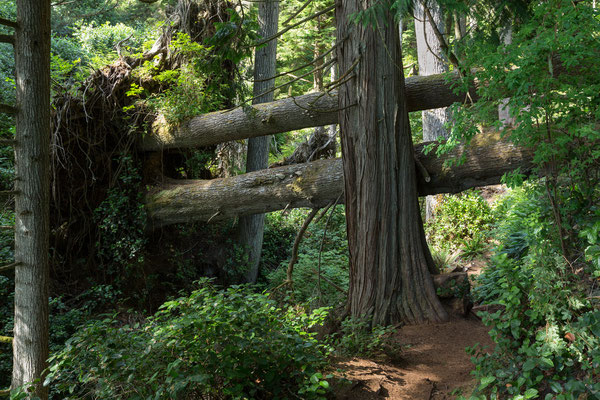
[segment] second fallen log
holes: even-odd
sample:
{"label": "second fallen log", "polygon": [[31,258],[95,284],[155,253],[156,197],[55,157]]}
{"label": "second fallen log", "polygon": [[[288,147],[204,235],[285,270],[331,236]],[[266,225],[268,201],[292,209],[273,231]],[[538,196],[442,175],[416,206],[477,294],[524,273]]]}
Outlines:
{"label": "second fallen log", "polygon": [[[173,181],[151,190],[146,198],[146,205],[153,227],[192,221],[210,221],[252,214],[270,212],[287,208],[310,207],[322,207],[336,200],[343,192],[343,172],[340,158],[279,167],[221,179]],[[525,174],[531,169],[533,150],[520,148],[500,138],[498,133],[477,135],[469,146],[459,146],[449,153],[437,158],[432,151],[426,156],[423,151],[425,144],[416,146],[415,155],[423,170],[427,171],[430,179],[427,183],[423,176],[419,176],[419,195],[443,193],[455,193],[474,187],[499,183],[503,175],[518,168]],[[445,162],[460,157],[465,160],[462,164],[449,167]]]}

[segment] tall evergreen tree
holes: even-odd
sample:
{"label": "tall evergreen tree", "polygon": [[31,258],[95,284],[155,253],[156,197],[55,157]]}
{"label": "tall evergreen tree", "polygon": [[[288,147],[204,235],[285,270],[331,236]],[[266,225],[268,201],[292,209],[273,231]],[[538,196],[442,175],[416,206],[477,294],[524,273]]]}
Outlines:
{"label": "tall evergreen tree", "polygon": [[[268,41],[264,46],[256,50],[255,57],[254,73],[253,104],[263,103],[273,101],[274,95],[272,89],[276,80],[270,78],[275,76],[276,68],[277,38]],[[262,248],[264,227],[264,213],[240,218],[238,232],[240,245],[244,247],[247,255],[249,270],[246,277],[249,282],[256,282]],[[247,155],[246,172],[250,172],[267,168],[270,136],[263,136],[249,139]],[[266,0],[259,3],[259,33],[262,38],[269,38],[277,34],[279,11],[279,0]]]}
{"label": "tall evergreen tree", "polygon": [[[350,257],[349,311],[352,316],[369,318],[372,324],[386,324],[398,322],[415,323],[447,320],[447,314],[437,297],[429,271],[432,261],[425,239],[418,203],[413,147],[404,93],[404,84],[399,36],[391,9],[374,0],[350,0],[338,3],[336,11],[338,38],[347,38],[337,49],[340,74],[354,77],[339,88],[341,138],[345,185],[346,214]],[[369,23],[352,23],[352,17],[373,6],[374,10],[366,14]]]}
{"label": "tall evergreen tree", "polygon": [[50,0],[17,0],[17,24],[15,46],[16,83],[17,93],[15,168],[16,177],[15,216],[15,260],[17,264],[15,272],[15,304],[12,388],[35,382],[35,387],[31,394],[43,399],[47,398],[47,389],[42,386],[42,372],[45,368],[48,352],[49,209],[50,94]]}

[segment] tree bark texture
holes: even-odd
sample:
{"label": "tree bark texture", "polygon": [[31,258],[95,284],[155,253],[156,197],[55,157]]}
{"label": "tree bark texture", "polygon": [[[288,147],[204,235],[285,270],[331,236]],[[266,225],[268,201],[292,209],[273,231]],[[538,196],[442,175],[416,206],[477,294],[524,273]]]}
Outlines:
{"label": "tree bark texture", "polygon": [[50,97],[50,0],[17,0],[17,18],[19,26],[16,31],[15,52],[16,87],[17,91],[16,138],[18,144],[15,148],[15,189],[19,192],[15,197],[15,260],[18,264],[15,270],[15,304],[12,389],[36,381],[32,394],[46,400],[48,394],[42,385],[42,372],[45,368],[48,355],[48,305],[49,201]]}
{"label": "tree bark texture", "polygon": [[[334,201],[344,190],[342,163],[340,159],[330,159],[269,169],[222,179],[173,181],[152,190],[146,197],[146,207],[154,227],[193,221],[213,221],[251,214],[302,207],[322,207]],[[499,133],[477,135],[469,146],[459,146],[450,153],[438,158],[431,152],[426,156],[422,149],[429,143],[417,145],[415,149],[415,158],[419,161],[417,180],[419,195],[460,192],[470,188],[499,183],[503,174],[519,167],[526,174],[531,167],[532,151],[520,148],[504,140],[499,140]],[[443,164],[460,157],[465,159],[463,164],[450,167]],[[423,170],[427,171],[430,181],[426,181]]]}
{"label": "tree bark texture", "polygon": [[[336,92],[329,93],[313,93],[256,105],[239,107],[235,109],[210,113],[195,117],[177,126],[168,125],[162,116],[157,117],[149,134],[144,137],[139,144],[140,149],[148,151],[213,145],[227,141],[263,136],[311,127],[328,125],[338,123],[338,97]],[[419,111],[448,106],[456,102],[465,102],[465,94],[454,94],[451,82],[457,82],[457,77],[449,79],[444,75],[433,75],[425,77],[418,76],[407,78],[405,84],[408,111]],[[470,92],[471,98],[475,100],[477,96],[474,87]],[[347,107],[354,107],[351,103]]]}
{"label": "tree bark texture", "polygon": [[348,302],[350,315],[356,318],[365,318],[373,325],[385,325],[401,322],[413,324],[444,321],[448,317],[436,294],[430,273],[431,259],[424,235],[418,204],[414,153],[407,111],[399,35],[391,10],[387,9],[377,19],[375,26],[351,23],[351,16],[374,5],[376,0],[348,0],[337,4],[336,11],[338,37],[349,37],[337,49],[340,72],[352,70],[354,77],[339,89],[340,121],[348,241],[350,252],[350,281]]}
{"label": "tree bark texture", "polygon": [[[448,67],[443,53],[441,44],[435,34],[432,23],[427,17],[424,11],[423,3],[416,1],[414,10],[415,16],[415,33],[416,37],[419,72],[419,76],[427,76],[444,73],[448,71]],[[448,135],[445,125],[450,119],[449,110],[445,107],[436,109],[422,111],[422,123],[423,141],[430,141],[436,140],[440,137],[447,139]],[[433,16],[433,22],[440,32],[445,32],[444,23],[441,10],[436,1],[428,2],[431,15]],[[426,208],[425,214],[427,220],[431,219],[437,204],[436,198],[432,196],[427,196],[425,204]]]}
{"label": "tree bark texture", "polygon": [[[255,214],[240,218],[238,229],[238,242],[246,251],[249,270],[246,277],[247,281],[252,283],[256,282],[263,241],[264,223],[264,214]],[[254,85],[253,90],[254,99],[253,104],[269,103],[273,101],[273,92],[271,91],[274,86],[275,79],[266,79],[275,76],[276,70],[277,39],[273,39],[263,47],[256,50],[255,57]],[[271,136],[261,136],[249,138],[247,154],[246,173],[268,168],[269,143]],[[260,37],[265,38],[274,36],[278,31],[279,0],[266,0],[258,3],[259,15]]]}

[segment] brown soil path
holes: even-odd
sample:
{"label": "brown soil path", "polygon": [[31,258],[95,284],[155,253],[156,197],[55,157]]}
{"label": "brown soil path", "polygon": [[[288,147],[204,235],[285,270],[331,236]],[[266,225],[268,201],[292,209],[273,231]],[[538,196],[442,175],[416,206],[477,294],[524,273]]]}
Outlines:
{"label": "brown soil path", "polygon": [[338,374],[352,382],[340,384],[334,389],[337,399],[405,399],[428,400],[455,399],[460,393],[468,395],[475,382],[470,373],[473,367],[465,348],[478,343],[488,346],[492,345],[487,328],[474,315],[467,318],[455,317],[446,323],[416,326],[407,326],[400,329],[392,338],[403,346],[396,354],[390,353],[375,359],[358,358],[338,363],[337,368],[346,372]]}

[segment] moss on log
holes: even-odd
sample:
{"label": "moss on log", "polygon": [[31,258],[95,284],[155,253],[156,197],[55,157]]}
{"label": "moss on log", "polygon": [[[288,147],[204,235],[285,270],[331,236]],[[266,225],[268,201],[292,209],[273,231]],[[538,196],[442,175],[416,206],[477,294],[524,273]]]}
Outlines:
{"label": "moss on log", "polygon": [[[169,125],[163,117],[159,116],[154,122],[150,134],[144,137],[138,145],[142,150],[151,151],[175,148],[186,148],[212,145],[229,141],[275,134],[304,128],[334,124],[338,122],[338,99],[336,91],[331,93],[315,93],[249,106],[240,107],[230,110],[214,112],[195,117],[176,126]],[[452,87],[457,81],[457,76],[439,74],[428,76],[416,76],[407,78],[405,83],[408,111],[416,111],[444,107],[457,102],[464,102],[466,98],[465,94],[455,94]],[[472,99],[477,98],[473,89],[470,94]]]}
{"label": "moss on log", "polygon": [[[222,179],[171,181],[153,189],[147,194],[146,205],[153,227],[192,221],[211,221],[298,207],[322,207],[334,201],[342,194],[344,185],[341,159],[331,159],[274,168]],[[415,156],[431,179],[427,183],[422,174],[418,174],[419,195],[460,192],[469,188],[499,183],[503,175],[520,167],[524,174],[531,170],[532,151],[520,148],[500,138],[498,133],[478,135],[469,146],[459,146],[449,153],[438,158],[433,151],[426,155],[423,151],[424,144],[416,146]],[[465,161],[460,165],[446,166],[445,162],[460,158]]]}

